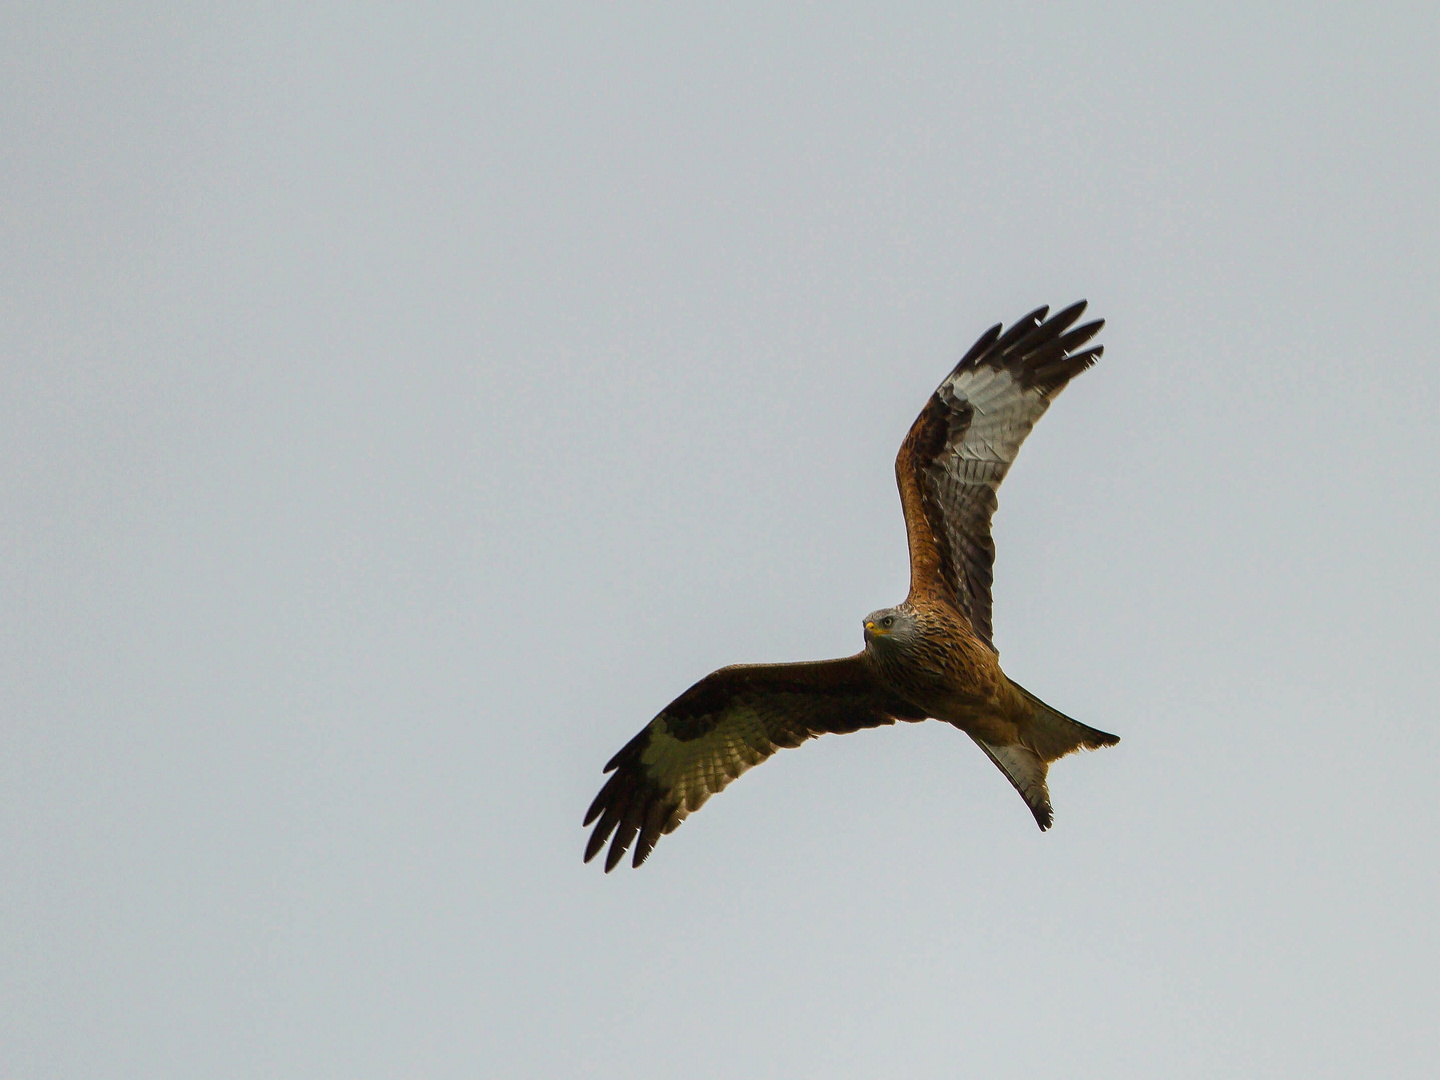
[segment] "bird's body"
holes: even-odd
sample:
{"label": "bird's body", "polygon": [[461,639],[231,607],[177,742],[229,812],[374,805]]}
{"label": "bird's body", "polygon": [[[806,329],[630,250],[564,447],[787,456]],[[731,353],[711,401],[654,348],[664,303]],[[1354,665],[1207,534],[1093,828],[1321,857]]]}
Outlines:
{"label": "bird's body", "polygon": [[874,612],[864,620],[865,650],[845,659],[807,663],[733,666],[715,671],[676,699],[605,766],[612,775],[590,807],[584,824],[596,824],[586,851],[587,862],[609,841],[608,872],[635,842],[633,865],[640,866],[657,841],[730,781],[780,748],[795,746],[815,735],[936,718],[969,734],[1019,791],[1043,831],[1053,820],[1046,784],[1048,763],[1077,749],[1112,745],[1118,738],[1079,723],[1046,705],[1003,674],[991,637],[990,588],[994,549],[989,531],[998,489],[1024,437],[1069,379],[1095,362],[1102,348],[1079,349],[1100,329],[1100,321],[1069,330],[1086,306],[1081,302],[1047,320],[1043,307],[1002,333],[998,325],[982,336],[930,398],[903,443],[895,464],[911,558],[911,589],[904,604]]}
{"label": "bird's body", "polygon": [[919,606],[909,602],[894,610],[898,618],[912,624],[915,630],[903,641],[897,629],[882,633],[869,628],[878,625],[873,618],[867,620],[865,658],[878,678],[902,696],[927,711],[928,715],[970,730],[969,726],[997,723],[1011,714],[1007,680],[998,665],[998,656],[975,637],[965,619],[942,603]]}

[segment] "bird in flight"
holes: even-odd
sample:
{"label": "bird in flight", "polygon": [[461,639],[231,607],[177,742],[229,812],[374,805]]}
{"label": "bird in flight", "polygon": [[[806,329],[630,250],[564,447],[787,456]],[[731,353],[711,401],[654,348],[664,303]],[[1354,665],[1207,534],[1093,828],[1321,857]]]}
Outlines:
{"label": "bird in flight", "polygon": [[911,571],[910,593],[902,604],[873,612],[863,620],[865,649],[852,657],[814,662],[729,666],[711,673],[674,700],[606,764],[610,776],[589,808],[583,825],[594,825],[584,855],[588,863],[610,841],[604,870],[613,870],[634,843],[632,866],[640,867],[658,840],[737,776],[782,748],[794,747],[815,736],[935,718],[961,729],[984,751],[1024,799],[1042,831],[1053,823],[1046,780],[1048,764],[1076,750],[1114,745],[1119,737],[1086,726],[1045,704],[1003,673],[992,640],[991,593],[994,546],[990,529],[999,487],[1026,436],[1069,380],[1098,361],[1104,346],[1088,344],[1104,324],[1098,320],[1075,326],[1087,304],[1083,300],[1047,318],[1043,306],[1005,329],[998,323],[979,338],[928,400],[900,447],[895,466],[907,531]]}

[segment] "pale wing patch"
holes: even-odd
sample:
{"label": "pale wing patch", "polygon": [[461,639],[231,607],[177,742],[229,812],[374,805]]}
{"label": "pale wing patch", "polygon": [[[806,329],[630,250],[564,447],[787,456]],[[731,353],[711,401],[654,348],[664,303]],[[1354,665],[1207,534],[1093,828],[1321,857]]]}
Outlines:
{"label": "pale wing patch", "polygon": [[[950,450],[960,461],[992,463],[1001,467],[992,476],[996,485],[1003,479],[1006,467],[1013,463],[1021,444],[1048,407],[1050,401],[1038,390],[1026,390],[1011,372],[1002,369],[982,368],[955,373],[945,384],[957,400],[969,403],[973,414],[958,445],[951,445]],[[955,475],[953,465],[948,471]]]}
{"label": "pale wing patch", "polygon": [[726,711],[723,721],[708,733],[690,740],[681,740],[671,736],[662,716],[655,721],[650,731],[650,741],[640,759],[649,777],[669,791],[680,818],[700,807],[707,799],[750,768],[766,759],[776,748],[759,713],[751,707],[736,704]]}

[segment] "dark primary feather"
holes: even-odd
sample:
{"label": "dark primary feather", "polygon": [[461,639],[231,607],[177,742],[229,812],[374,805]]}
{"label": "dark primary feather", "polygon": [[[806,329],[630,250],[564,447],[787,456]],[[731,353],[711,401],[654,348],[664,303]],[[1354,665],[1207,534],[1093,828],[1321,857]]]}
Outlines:
{"label": "dark primary feather", "polygon": [[876,682],[862,654],[845,659],[810,663],[736,666],[719,670],[705,677],[674,701],[612,758],[604,770],[612,774],[588,809],[583,824],[594,827],[585,852],[587,863],[609,842],[605,868],[610,872],[634,843],[633,866],[640,866],[661,836],[676,829],[687,815],[743,772],[780,749],[797,746],[811,737],[891,724],[898,720],[923,720],[926,716]]}
{"label": "dark primary feather", "polygon": [[1069,380],[1094,363],[1104,350],[1101,346],[1082,348],[1104,325],[1098,320],[1072,329],[1086,306],[1083,300],[1046,319],[1047,307],[1040,307],[1003,332],[998,325],[982,335],[932,395],[902,445],[895,464],[910,541],[912,572],[911,597],[941,593],[967,615],[978,637],[992,648],[991,591],[995,550],[990,530],[999,487],[1028,432]]}

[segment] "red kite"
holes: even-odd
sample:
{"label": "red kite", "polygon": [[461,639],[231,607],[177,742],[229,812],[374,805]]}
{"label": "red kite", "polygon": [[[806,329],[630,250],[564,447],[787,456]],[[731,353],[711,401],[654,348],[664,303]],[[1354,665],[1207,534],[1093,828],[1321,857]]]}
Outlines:
{"label": "red kite", "polygon": [[1069,381],[1097,361],[1104,346],[1084,347],[1104,325],[1099,320],[1071,329],[1087,305],[1081,301],[1047,319],[1044,306],[1004,330],[998,324],[983,334],[928,400],[900,448],[895,467],[907,529],[911,569],[910,593],[901,605],[872,612],[864,621],[865,650],[853,656],[829,661],[725,667],[705,677],[665,708],[604,767],[611,775],[585,815],[584,825],[595,824],[584,854],[587,863],[610,841],[604,869],[611,871],[634,842],[633,867],[642,865],[660,836],[673,831],[714,793],[780,748],[793,747],[816,735],[936,718],[967,733],[1015,786],[1043,831],[1053,822],[1046,781],[1048,764],[1072,751],[1116,744],[1119,738],[1084,725],[1048,706],[1002,673],[992,640],[991,593],[994,546],[990,529],[999,487],[1026,435]]}

